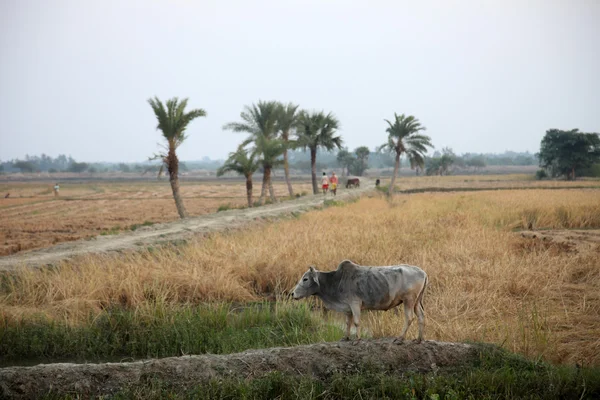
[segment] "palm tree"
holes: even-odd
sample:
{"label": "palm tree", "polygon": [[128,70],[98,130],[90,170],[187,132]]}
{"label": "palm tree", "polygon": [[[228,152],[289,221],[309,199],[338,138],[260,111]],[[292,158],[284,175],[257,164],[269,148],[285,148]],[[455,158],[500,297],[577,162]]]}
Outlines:
{"label": "palm tree", "polygon": [[433,147],[430,136],[423,135],[418,133],[427,129],[421,125],[419,120],[413,116],[398,115],[394,112],[394,121],[393,123],[388,120],[385,120],[389,126],[386,130],[388,134],[388,142],[380,146],[379,150],[387,149],[389,151],[395,153],[395,165],[391,183],[389,188],[388,195],[393,194],[396,177],[400,168],[400,156],[406,153],[412,170],[417,166],[423,169],[425,153],[427,152],[427,147]]}
{"label": "palm tree", "polygon": [[263,181],[260,200],[259,201],[261,205],[264,204],[266,195],[266,188],[268,188],[272,203],[277,201],[272,183],[271,174],[274,168],[283,164],[283,160],[281,158],[282,153],[286,148],[286,144],[280,139],[269,138],[262,135],[258,135],[254,137],[252,153],[256,155],[263,169]]}
{"label": "palm tree", "polygon": [[164,147],[165,151],[154,155],[151,159],[161,159],[169,174],[169,178],[175,202],[180,218],[187,218],[187,213],[180,195],[178,177],[179,165],[179,161],[175,150],[182,144],[187,137],[185,131],[190,122],[199,117],[206,117],[206,112],[202,109],[194,109],[188,112],[185,111],[188,101],[187,97],[181,101],[176,97],[166,101],[166,107],[156,96],[154,99],[150,98],[148,102],[152,108],[158,121],[157,130],[160,130],[167,143]]}
{"label": "palm tree", "polygon": [[[271,178],[271,171],[275,163],[272,152],[276,150],[281,152],[275,158],[281,156],[285,148],[276,138],[278,126],[277,122],[279,114],[279,103],[274,101],[259,101],[258,104],[247,105],[240,115],[242,122],[235,122],[224,125],[223,129],[227,129],[236,132],[246,132],[250,134],[248,138],[241,144],[244,147],[254,142],[255,146],[254,152],[262,152],[260,159],[263,170],[263,183],[260,200],[261,204],[264,203],[267,187],[269,187],[272,202],[276,200],[272,187]],[[269,144],[271,140],[276,142]]]}
{"label": "palm tree", "polygon": [[299,106],[292,103],[286,105],[280,104],[278,120],[278,130],[281,134],[281,138],[286,145],[283,155],[283,163],[286,183],[288,187],[289,194],[292,198],[294,195],[289,174],[288,154],[288,150],[290,147],[290,132],[294,129],[298,119],[298,115],[297,111]]}
{"label": "palm tree", "polygon": [[318,189],[316,177],[316,159],[317,149],[320,147],[330,151],[336,148],[341,149],[342,141],[341,136],[335,136],[336,130],[339,129],[339,122],[335,116],[331,113],[326,115],[324,112],[310,112],[302,111],[299,116],[298,123],[298,146],[310,150],[311,162],[311,170],[313,190],[314,194],[318,194]]}
{"label": "palm tree", "polygon": [[241,145],[236,152],[230,153],[229,158],[225,161],[224,165],[219,168],[217,172],[217,176],[221,176],[228,172],[235,172],[246,177],[246,183],[248,207],[253,207],[253,185],[252,176],[258,168],[260,164],[259,160],[257,160],[255,153],[249,153]]}

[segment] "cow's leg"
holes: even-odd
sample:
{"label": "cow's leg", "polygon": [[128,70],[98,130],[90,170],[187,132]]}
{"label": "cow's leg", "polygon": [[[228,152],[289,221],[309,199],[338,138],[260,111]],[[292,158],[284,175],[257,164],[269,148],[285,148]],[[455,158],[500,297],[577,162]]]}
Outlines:
{"label": "cow's leg", "polygon": [[343,339],[342,337],[342,341],[348,341],[350,338],[351,328],[353,321],[353,317],[351,312],[346,314],[346,335]]}
{"label": "cow's leg", "polygon": [[356,340],[354,344],[358,343],[361,339],[360,334],[360,320],[361,308],[359,303],[354,303],[350,305],[351,309],[353,322],[355,326],[356,332]]}
{"label": "cow's leg", "polygon": [[424,321],[424,310],[422,305],[420,301],[417,301],[415,305],[415,312],[417,316],[418,320],[418,330],[419,330],[418,334],[417,343],[421,343],[423,339]]}
{"label": "cow's leg", "polygon": [[405,317],[403,330],[401,334],[398,338],[394,340],[394,343],[401,344],[404,340],[407,332],[410,326],[413,317],[414,299],[407,299],[404,303],[404,309]]}

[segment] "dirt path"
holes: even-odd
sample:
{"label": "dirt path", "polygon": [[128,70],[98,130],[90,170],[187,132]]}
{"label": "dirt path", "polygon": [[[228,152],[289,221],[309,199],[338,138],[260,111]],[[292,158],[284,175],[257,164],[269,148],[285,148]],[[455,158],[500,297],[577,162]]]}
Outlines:
{"label": "dirt path", "polygon": [[33,398],[51,393],[55,395],[76,394],[86,396],[110,395],[122,389],[138,386],[155,379],[163,381],[180,388],[190,388],[214,379],[231,377],[248,379],[260,377],[270,372],[278,371],[286,374],[305,375],[323,379],[335,373],[357,373],[366,368],[374,372],[384,372],[398,375],[408,371],[423,372],[468,368],[478,362],[480,352],[484,351],[484,345],[427,341],[420,344],[410,342],[400,345],[393,344],[391,339],[364,340],[356,344],[349,342],[320,343],[293,347],[250,350],[241,353],[225,355],[199,355],[147,360],[127,363],[83,364],[44,364],[31,367],[12,367],[0,369],[0,397],[13,398]]}
{"label": "dirt path", "polygon": [[[335,198],[329,193],[326,197],[322,195],[309,195],[298,199],[250,209],[233,210],[146,227],[116,235],[98,236],[90,240],[81,240],[59,244],[52,247],[24,252],[0,258],[0,271],[7,271],[26,266],[35,267],[55,264],[63,260],[76,256],[89,254],[142,249],[154,245],[159,245],[169,242],[185,240],[197,235],[239,228],[260,218],[274,218],[293,213],[302,213],[323,205],[325,200]],[[361,179],[361,189],[340,189],[335,199],[341,201],[351,199],[373,190],[375,183],[366,179]]]}

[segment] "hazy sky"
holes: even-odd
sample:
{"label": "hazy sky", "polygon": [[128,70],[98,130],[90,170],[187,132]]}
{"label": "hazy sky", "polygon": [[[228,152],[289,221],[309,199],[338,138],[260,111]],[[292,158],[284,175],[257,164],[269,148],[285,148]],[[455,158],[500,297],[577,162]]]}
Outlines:
{"label": "hazy sky", "polygon": [[537,151],[546,128],[558,128],[600,132],[600,0],[392,1],[274,0],[270,1],[114,0],[0,0],[0,159],[22,157],[26,154],[69,154],[81,161],[142,161],[158,149],[160,135],[147,98],[156,95],[163,99],[173,96],[189,97],[191,106],[204,108],[209,115],[190,124],[188,141],[180,148],[181,159],[224,158],[245,136],[221,130],[224,123],[236,121],[243,106],[261,99],[298,102],[302,108],[333,111],[341,121],[341,135],[351,149],[361,145],[376,146],[386,141],[384,118],[392,118],[394,112],[412,114],[422,121],[437,148],[449,145],[457,152]]}

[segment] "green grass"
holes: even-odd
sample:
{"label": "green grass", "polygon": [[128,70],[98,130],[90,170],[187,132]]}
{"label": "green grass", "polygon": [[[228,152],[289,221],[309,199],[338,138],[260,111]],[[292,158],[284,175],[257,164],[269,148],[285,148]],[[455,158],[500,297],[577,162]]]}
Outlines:
{"label": "green grass", "polygon": [[228,211],[226,210],[234,209],[235,207],[228,203],[229,204],[223,204],[218,207],[217,212]]}
{"label": "green grass", "polygon": [[323,205],[324,203],[324,207],[330,207],[343,206],[347,204],[343,201],[336,200],[332,199],[325,199]]}
{"label": "green grass", "polygon": [[130,231],[134,231],[141,227],[150,226],[154,225],[154,222],[150,221],[145,221],[141,224],[134,224],[129,227]]}
{"label": "green grass", "polygon": [[[177,399],[191,398],[196,399],[403,399],[592,399],[600,397],[600,368],[558,367],[526,360],[521,357],[491,348],[489,354],[482,354],[480,365],[460,371],[422,374],[416,373],[400,374],[375,372],[365,369],[349,374],[336,373],[325,377],[305,376],[296,376],[275,372],[252,379],[233,378],[217,379],[190,388],[160,380],[147,376],[144,383],[123,389],[112,397],[116,399],[160,399],[164,398]],[[65,399],[76,398],[49,395],[48,399]]]}
{"label": "green grass", "polygon": [[247,349],[304,344],[316,342],[337,340],[342,334],[340,329],[323,323],[312,314],[308,306],[300,305],[293,306],[278,305],[276,309],[266,304],[253,305],[235,310],[228,305],[208,306],[183,306],[175,307],[156,304],[151,307],[132,310],[116,308],[105,311],[98,316],[90,316],[86,324],[79,326],[70,326],[62,321],[51,321],[42,317],[25,321],[4,321],[0,328],[0,366],[38,362],[69,361],[97,361],[118,360],[124,358],[148,358],[207,353],[221,354],[239,352]]}

